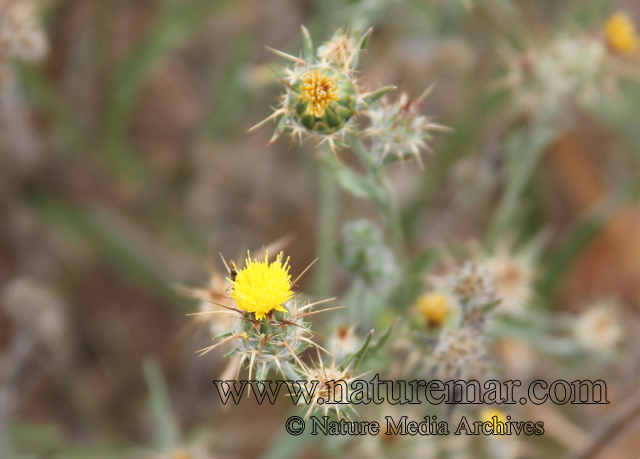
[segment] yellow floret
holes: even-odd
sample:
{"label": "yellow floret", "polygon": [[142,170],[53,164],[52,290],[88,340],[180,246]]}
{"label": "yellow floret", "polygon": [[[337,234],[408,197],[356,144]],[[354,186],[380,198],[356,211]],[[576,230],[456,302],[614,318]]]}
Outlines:
{"label": "yellow floret", "polygon": [[328,105],[333,101],[339,100],[339,94],[336,80],[323,74],[317,70],[313,70],[302,75],[303,83],[300,88],[300,97],[309,103],[305,114],[319,118],[323,116]]}
{"label": "yellow floret", "polygon": [[416,307],[421,315],[426,321],[429,326],[441,326],[446,319],[449,311],[449,301],[446,295],[439,293],[433,293],[428,295],[424,295],[419,298],[416,303]]}
{"label": "yellow floret", "polygon": [[294,296],[291,287],[291,278],[289,271],[288,259],[282,263],[282,253],[279,254],[274,262],[269,263],[267,251],[264,261],[251,260],[249,252],[245,267],[238,271],[234,281],[230,281],[233,287],[231,295],[239,309],[255,314],[256,319],[261,320],[274,310],[286,312],[283,304]]}
{"label": "yellow floret", "polygon": [[494,408],[485,408],[480,411],[481,422],[491,422],[495,416],[497,417],[499,422],[506,422],[507,420],[506,416],[504,412],[498,409]]}
{"label": "yellow floret", "polygon": [[629,15],[622,13],[615,13],[607,20],[605,27],[605,34],[607,42],[611,49],[616,52],[622,54],[632,54],[638,49],[638,38],[635,30],[635,26]]}

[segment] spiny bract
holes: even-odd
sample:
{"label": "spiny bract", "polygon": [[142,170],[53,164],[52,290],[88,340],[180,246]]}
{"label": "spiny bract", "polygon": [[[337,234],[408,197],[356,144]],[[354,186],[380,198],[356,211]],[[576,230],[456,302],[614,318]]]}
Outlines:
{"label": "spiny bract", "polygon": [[291,66],[284,68],[286,76],[280,80],[287,86],[285,91],[279,98],[279,105],[267,119],[252,128],[252,130],[272,119],[279,121],[270,143],[274,142],[287,130],[301,140],[303,134],[309,134],[319,137],[321,143],[327,141],[334,150],[335,144],[343,144],[345,132],[349,132],[351,122],[355,115],[394,87],[388,86],[369,93],[363,92],[356,82],[355,71],[360,51],[363,49],[372,29],[361,35],[357,32],[350,38],[344,28],[339,29],[329,41],[324,44],[314,53],[312,42],[308,31],[303,26],[304,49],[301,57],[297,57],[275,50],[271,51],[293,62]]}

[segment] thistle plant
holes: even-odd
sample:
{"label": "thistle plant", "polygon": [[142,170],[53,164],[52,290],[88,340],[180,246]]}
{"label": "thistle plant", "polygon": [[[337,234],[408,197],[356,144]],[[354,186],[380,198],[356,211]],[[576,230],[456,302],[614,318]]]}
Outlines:
{"label": "thistle plant", "polygon": [[298,279],[292,280],[289,271],[288,259],[283,261],[281,252],[272,263],[266,250],[264,261],[252,260],[249,252],[245,261],[245,266],[238,270],[232,262],[233,271],[229,268],[232,278],[228,278],[230,294],[229,299],[234,301],[232,306],[217,304],[224,310],[212,311],[211,314],[223,314],[233,317],[233,327],[213,336],[217,343],[201,350],[203,355],[223,344],[232,343],[234,347],[227,353],[228,357],[239,356],[238,372],[246,361],[250,370],[258,369],[258,378],[263,380],[270,369],[275,369],[285,376],[293,374],[290,365],[292,361],[300,362],[298,355],[310,345],[319,346],[309,339],[311,335],[310,324],[303,319],[316,313],[312,308],[323,301],[300,306],[292,289]]}
{"label": "thistle plant", "polygon": [[[321,388],[306,414],[322,408],[318,401],[332,391],[325,383],[338,379],[349,381],[370,347],[372,332],[358,345],[359,330],[376,326],[375,317],[383,311],[403,271],[403,246],[400,225],[392,191],[383,174],[383,169],[399,161],[414,159],[422,166],[420,151],[430,150],[431,130],[448,130],[420,113],[430,89],[415,99],[403,93],[394,104],[379,99],[395,87],[386,86],[371,92],[364,91],[356,77],[357,63],[371,32],[349,34],[343,27],[315,51],[308,31],[303,27],[304,49],[300,58],[272,49],[278,55],[290,61],[281,80],[285,88],[272,115],[253,129],[273,119],[278,123],[270,144],[287,131],[294,137],[311,136],[328,145],[336,157],[336,161],[323,157],[343,188],[360,198],[372,200],[392,235],[394,249],[388,247],[383,233],[375,223],[363,219],[345,224],[340,257],[344,266],[353,277],[353,286],[345,296],[348,320],[338,319],[332,321],[333,330],[327,341],[328,351],[312,340],[311,324],[306,317],[335,308],[313,311],[313,307],[326,301],[304,302],[293,291],[296,282],[289,273],[289,260],[279,255],[270,263],[267,253],[263,261],[252,260],[249,254],[242,268],[228,266],[228,294],[220,304],[210,295],[208,300],[217,303],[217,310],[201,311],[198,315],[212,314],[231,317],[235,325],[213,337],[218,342],[200,351],[204,354],[224,344],[230,349],[226,356],[239,358],[238,371],[245,364],[263,380],[271,369],[291,379],[321,380]],[[355,152],[365,168],[366,176],[337,161],[337,148],[348,148]],[[310,346],[316,347],[319,356],[315,362],[305,363],[301,353]],[[335,413],[338,417],[348,416],[351,406],[339,405]],[[392,331],[390,326],[374,347],[379,348]],[[362,121],[369,120],[369,126],[362,130],[356,120],[362,114]]]}
{"label": "thistle plant", "polygon": [[471,259],[440,277],[431,277],[430,282],[436,289],[433,293],[419,297],[414,306],[418,314],[426,323],[426,327],[417,330],[421,342],[427,341],[432,344],[431,353],[425,360],[425,367],[441,378],[484,379],[490,374],[492,365],[489,350],[489,342],[485,335],[485,326],[488,318],[500,302],[493,274],[489,268],[475,260]]}
{"label": "thistle plant", "polygon": [[371,122],[364,134],[372,138],[372,154],[374,162],[380,166],[386,166],[402,160],[413,158],[423,167],[420,152],[425,150],[433,154],[433,150],[429,147],[428,143],[432,138],[430,131],[436,131],[451,132],[450,128],[431,122],[430,118],[420,114],[421,108],[434,86],[430,86],[419,98],[414,99],[406,93],[402,93],[394,103],[388,103],[384,97],[366,113]]}
{"label": "thistle plant", "polygon": [[498,87],[503,87],[511,93],[513,108],[517,113],[531,118],[533,122],[543,121],[551,124],[562,114],[566,114],[563,108],[567,103],[575,103],[589,110],[593,110],[604,101],[614,101],[618,94],[619,80],[624,79],[636,79],[640,72],[637,66],[627,59],[637,48],[637,37],[634,25],[628,16],[622,13],[615,13],[605,24],[601,35],[585,33],[559,36],[542,46],[528,48],[521,52],[507,50],[503,52],[508,67],[506,75],[496,83]]}
{"label": "thistle plant", "polygon": [[[328,435],[313,453],[319,457],[532,459],[565,446],[573,459],[628,450],[605,442],[640,410],[634,316],[623,308],[640,294],[633,281],[640,270],[638,228],[638,154],[621,159],[623,150],[639,150],[640,99],[628,83],[639,77],[640,40],[632,16],[620,12],[597,18],[607,2],[514,2],[510,0],[318,1],[304,13],[324,42],[316,43],[302,26],[300,50],[275,51],[274,65],[253,67],[251,39],[282,40],[280,13],[297,2],[285,1],[264,8],[232,1],[59,2],[0,0],[0,441],[0,457],[114,457],[113,441],[102,433],[78,432],[106,446],[103,453],[66,445],[84,419],[108,428],[116,424],[98,419],[85,406],[127,421],[118,426],[117,441],[152,433],[141,413],[135,357],[150,350],[167,358],[165,330],[176,324],[171,312],[152,309],[173,300],[159,284],[167,276],[187,276],[195,270],[192,250],[220,237],[227,247],[240,239],[270,238],[275,227],[295,237],[296,253],[316,253],[318,263],[305,269],[274,246],[217,264],[200,288],[180,288],[195,301],[189,326],[207,339],[197,366],[229,362],[208,374],[222,379],[295,380],[318,386],[312,396],[291,407],[299,415],[386,422],[385,417],[460,419],[459,413],[485,423],[551,413],[559,429],[525,452],[513,437],[414,435]],[[426,403],[427,391],[417,388],[423,406],[336,403],[350,383],[367,375],[397,382],[425,379],[511,379],[602,378],[593,370],[606,364],[612,402],[594,436],[579,433],[600,419],[598,407],[552,406],[545,411],[516,403],[501,410]],[[265,403],[255,425],[242,408],[227,430],[222,410],[203,429],[207,435],[181,434],[180,421],[208,422],[215,395],[167,390],[159,364],[144,364],[157,440],[152,449],[118,450],[117,455],[161,459],[211,459],[214,447],[229,457],[256,456],[273,447],[264,457],[295,457],[310,437],[283,434]],[[261,123],[270,145],[290,134],[292,153],[313,152],[288,163],[258,156],[253,136],[237,136],[248,112],[266,112]],[[31,67],[47,53],[48,43],[35,7],[44,3],[54,51],[46,68]],[[208,389],[186,374],[182,358],[162,362],[188,388]],[[279,95],[271,108],[251,105],[252,96],[271,82]],[[374,35],[364,24],[380,24],[386,43],[364,62]],[[29,425],[31,415],[54,420],[71,428],[51,430]],[[79,385],[55,371],[73,357],[81,361],[73,370]],[[498,53],[490,47],[505,37],[523,47]],[[307,271],[316,278],[312,293],[297,283]],[[299,163],[319,176],[308,180],[292,170]],[[584,293],[622,299],[577,302]],[[541,233],[551,234],[543,250],[531,242]],[[461,238],[471,238],[481,250],[463,251]],[[595,26],[559,28],[562,18]],[[60,410],[61,403],[39,403],[58,395],[72,408]],[[214,220],[213,232],[188,223]],[[407,395],[406,387],[386,392],[395,400]],[[455,255],[438,261],[441,246]],[[327,33],[330,24],[352,25]],[[70,352],[76,330],[78,355]],[[595,441],[592,449],[570,443]],[[99,379],[99,391],[83,390]],[[201,24],[207,31],[189,39]],[[491,82],[506,95],[488,91]],[[581,3],[594,3],[577,15]],[[238,442],[227,432],[241,432]],[[307,221],[317,207],[318,219]]]}
{"label": "thistle plant", "polygon": [[270,143],[274,142],[287,130],[294,136],[302,140],[303,134],[317,137],[321,142],[328,142],[335,152],[336,145],[342,145],[346,134],[353,131],[354,126],[353,119],[362,110],[394,87],[385,87],[373,92],[365,92],[359,85],[355,75],[355,71],[360,53],[365,46],[372,29],[361,35],[357,33],[350,37],[344,29],[339,29],[330,40],[314,52],[310,34],[303,26],[304,50],[300,58],[269,48],[276,54],[293,62],[293,66],[284,68],[285,77],[281,79],[287,89],[280,97],[278,106],[272,115],[252,129],[262,126],[265,122],[275,119],[278,125]]}
{"label": "thistle plant", "polygon": [[442,331],[434,348],[432,356],[427,360],[427,364],[437,377],[443,380],[457,379],[485,381],[491,373],[491,359],[487,340],[479,329],[466,325],[456,328],[446,329]]}
{"label": "thistle plant", "polygon": [[[290,64],[276,71],[284,87],[272,114],[252,130],[272,120],[277,124],[270,145],[286,133],[299,140],[310,137],[318,140],[320,160],[343,190],[359,199],[372,201],[381,224],[365,218],[344,222],[337,256],[350,283],[341,294],[346,311],[332,315],[326,326],[326,339],[314,330],[310,315],[338,308],[312,309],[330,300],[312,301],[293,291],[298,279],[291,280],[289,261],[280,254],[271,262],[267,253],[261,262],[248,255],[242,268],[231,263],[225,291],[215,310],[201,312],[230,317],[233,325],[213,337],[217,343],[202,350],[203,354],[225,344],[228,356],[239,359],[238,372],[245,366],[262,381],[273,371],[289,379],[320,382],[305,415],[319,412],[340,418],[355,414],[354,405],[330,403],[342,394],[342,383],[351,383],[360,364],[401,377],[426,376],[442,379],[485,380],[499,372],[492,340],[515,322],[525,322],[536,315],[526,308],[535,298],[533,286],[538,277],[537,252],[528,248],[516,251],[504,243],[487,244],[487,253],[458,261],[447,260],[443,276],[427,276],[429,287],[416,293],[400,313],[412,319],[399,325],[403,336],[390,343],[374,368],[372,356],[381,354],[396,325],[398,287],[406,287],[415,265],[409,256],[394,191],[385,172],[398,162],[413,161],[423,170],[422,152],[432,153],[433,133],[451,131],[422,113],[433,85],[416,98],[403,92],[391,103],[385,95],[396,87],[386,86],[370,92],[363,89],[356,68],[372,31],[350,34],[343,28],[315,50],[309,32],[303,27],[303,49],[299,57],[271,49]],[[607,24],[605,38],[585,34],[552,40],[547,46],[507,55],[509,70],[499,83],[510,90],[519,117],[524,116],[526,127],[550,126],[564,115],[564,102],[571,101],[590,106],[614,89],[624,66],[621,57],[635,50],[634,29],[626,19],[616,16]],[[606,322],[601,347],[614,347],[619,337],[611,317],[596,311],[574,322],[563,331],[574,341],[580,341],[602,322]],[[537,340],[544,341],[553,333],[545,323],[535,330]],[[546,143],[540,141],[524,164],[530,168]],[[505,413],[494,411],[475,414],[477,418],[504,419]],[[373,345],[371,328],[383,326],[387,329]],[[338,155],[352,153],[359,162],[341,161]],[[317,358],[309,361],[304,351],[314,346]],[[492,446],[498,456],[509,457],[505,447]],[[530,330],[539,325],[528,323]]]}
{"label": "thistle plant", "polygon": [[307,409],[306,418],[316,411],[322,411],[324,416],[330,415],[330,411],[335,413],[336,417],[350,419],[351,414],[358,414],[352,404],[346,403],[348,395],[348,388],[351,382],[361,377],[362,375],[355,377],[352,369],[338,366],[334,360],[329,364],[325,364],[319,356],[318,363],[312,363],[312,368],[303,365],[297,369],[306,380],[306,384],[311,387],[313,384],[317,384],[318,390],[315,391]]}
{"label": "thistle plant", "polygon": [[346,222],[343,226],[343,240],[338,253],[342,265],[352,278],[351,286],[345,294],[345,302],[349,310],[349,318],[353,321],[358,321],[365,329],[376,326],[373,318],[385,309],[390,296],[399,283],[399,275],[400,269],[397,258],[392,249],[387,246],[382,230],[375,224],[367,219]]}
{"label": "thistle plant", "polygon": [[258,379],[263,379],[271,368],[278,370],[281,374],[290,376],[289,363],[299,359],[298,355],[304,351],[310,344],[315,345],[309,338],[311,334],[309,323],[304,321],[304,311],[309,311],[310,308],[301,308],[294,302],[288,302],[270,315],[270,319],[259,320],[246,313],[236,319],[235,329],[217,336],[224,342],[235,340],[234,347],[226,356],[240,355],[240,365],[247,361],[250,369],[258,368]]}
{"label": "thistle plant", "polygon": [[[363,90],[354,76],[360,55],[366,45],[372,29],[361,35],[356,32],[350,37],[344,29],[340,29],[315,52],[309,32],[302,26],[304,47],[300,58],[275,50],[276,54],[293,62],[292,66],[284,69],[287,77],[282,79],[287,91],[279,98],[279,104],[272,115],[252,129],[256,128],[273,119],[278,123],[270,143],[274,142],[288,129],[294,137],[302,138],[302,133],[319,138],[318,144],[328,143],[337,160],[337,146],[349,147],[358,157],[366,171],[366,176],[344,165],[336,164],[329,165],[342,188],[359,198],[372,200],[391,234],[396,255],[401,256],[403,251],[402,233],[393,194],[383,175],[384,168],[400,160],[419,157],[420,150],[429,150],[428,141],[432,139],[428,131],[448,129],[432,122],[429,118],[418,114],[430,90],[415,100],[403,94],[394,105],[379,100],[396,86],[387,86],[368,92]],[[364,131],[353,121],[360,113],[370,119],[370,126]]]}

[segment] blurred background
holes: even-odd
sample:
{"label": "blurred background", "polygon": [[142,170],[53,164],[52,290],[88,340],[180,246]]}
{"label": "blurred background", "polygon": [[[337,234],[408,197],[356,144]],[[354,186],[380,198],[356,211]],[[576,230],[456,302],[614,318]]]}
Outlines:
{"label": "blurred background", "polygon": [[[226,359],[214,353],[199,357],[194,352],[210,344],[210,337],[196,331],[186,314],[195,311],[196,302],[178,293],[175,285],[206,286],[211,268],[224,272],[218,253],[229,259],[286,237],[294,277],[318,256],[319,228],[324,227],[339,240],[341,222],[353,217],[375,217],[374,208],[333,187],[320,188],[314,141],[290,145],[287,138],[269,146],[270,126],[247,134],[249,128],[268,116],[283,87],[268,67],[283,63],[264,46],[298,55],[303,23],[319,44],[344,24],[352,30],[375,29],[359,66],[363,87],[393,84],[414,95],[435,84],[423,111],[455,132],[437,136],[422,171],[412,163],[395,165],[388,173],[395,186],[410,257],[427,247],[449,246],[487,238],[508,181],[504,157],[506,133],[522,121],[510,113],[510,98],[494,84],[505,72],[504,46],[519,49],[542,43],[559,33],[586,33],[600,37],[608,16],[621,9],[640,24],[638,1],[565,0],[52,0],[36,3],[35,21],[43,29],[24,32],[40,49],[36,60],[2,55],[0,118],[0,433],[2,446],[19,458],[201,457],[194,453],[162,457],[162,442],[172,435],[203,450],[202,457],[327,457],[333,454],[314,447],[313,453],[287,439],[283,427],[289,402],[262,407],[250,402],[224,411],[210,382],[225,371]],[[611,377],[611,401],[625,400],[637,380],[640,361],[637,308],[640,303],[640,96],[634,82],[623,92],[627,110],[620,117],[570,107],[572,124],[549,144],[516,201],[518,238],[542,233],[545,243],[535,295],[543,307],[572,317],[602,298],[615,298],[627,332],[622,356],[597,368]],[[557,457],[582,443],[607,410],[589,410],[587,420],[570,406],[570,413],[535,413],[549,422],[544,441],[555,445],[524,457]],[[349,282],[342,270],[330,269],[328,281],[312,269],[300,283],[300,291],[339,296]],[[637,458],[639,421],[631,415],[624,424],[628,431],[596,457]],[[322,192],[341,204],[333,213],[317,205]],[[420,286],[414,278],[398,301],[411,302]],[[572,375],[571,362],[539,363]],[[2,0],[0,16],[23,1]],[[638,65],[638,54],[624,58]]]}

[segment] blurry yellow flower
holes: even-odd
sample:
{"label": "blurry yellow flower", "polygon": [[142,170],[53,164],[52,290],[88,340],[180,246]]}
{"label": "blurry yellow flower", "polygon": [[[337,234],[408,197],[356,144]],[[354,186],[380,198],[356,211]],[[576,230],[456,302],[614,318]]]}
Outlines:
{"label": "blurry yellow flower", "polygon": [[172,456],[172,459],[191,459],[191,457],[187,451],[183,450],[178,450],[174,452]]}
{"label": "blurry yellow flower", "polygon": [[442,293],[433,293],[419,297],[416,303],[416,307],[421,316],[425,319],[428,325],[432,327],[437,327],[442,326],[447,317],[450,308],[448,297]]}
{"label": "blurry yellow flower", "polygon": [[606,40],[611,49],[616,52],[622,54],[632,54],[638,49],[638,38],[636,34],[634,23],[628,15],[624,13],[614,13],[607,21],[605,27],[605,32]]}
{"label": "blurry yellow flower", "polygon": [[313,70],[302,75],[303,83],[300,88],[302,99],[308,101],[308,106],[306,112],[307,115],[319,118],[323,116],[328,105],[333,101],[339,100],[338,86],[336,80],[325,75],[317,70]]}
{"label": "blurry yellow flower", "polygon": [[507,422],[506,414],[502,411],[498,409],[494,408],[485,408],[480,411],[480,417],[482,422],[492,422],[494,417],[497,417],[498,422]]}
{"label": "blurry yellow flower", "polygon": [[[499,436],[506,435],[507,431],[506,426],[507,418],[506,414],[502,411],[496,408],[483,408],[480,412],[480,420],[485,423],[490,422],[493,427],[492,433]],[[497,437],[498,439],[502,439],[504,437]]]}
{"label": "blurry yellow flower", "polygon": [[289,273],[288,258],[283,264],[281,252],[271,265],[268,260],[268,252],[266,252],[264,261],[251,260],[249,252],[246,261],[246,266],[237,272],[235,280],[230,281],[233,287],[231,295],[239,309],[255,314],[256,319],[261,320],[273,310],[287,312],[282,305],[293,297],[293,293],[291,289],[291,277]]}

